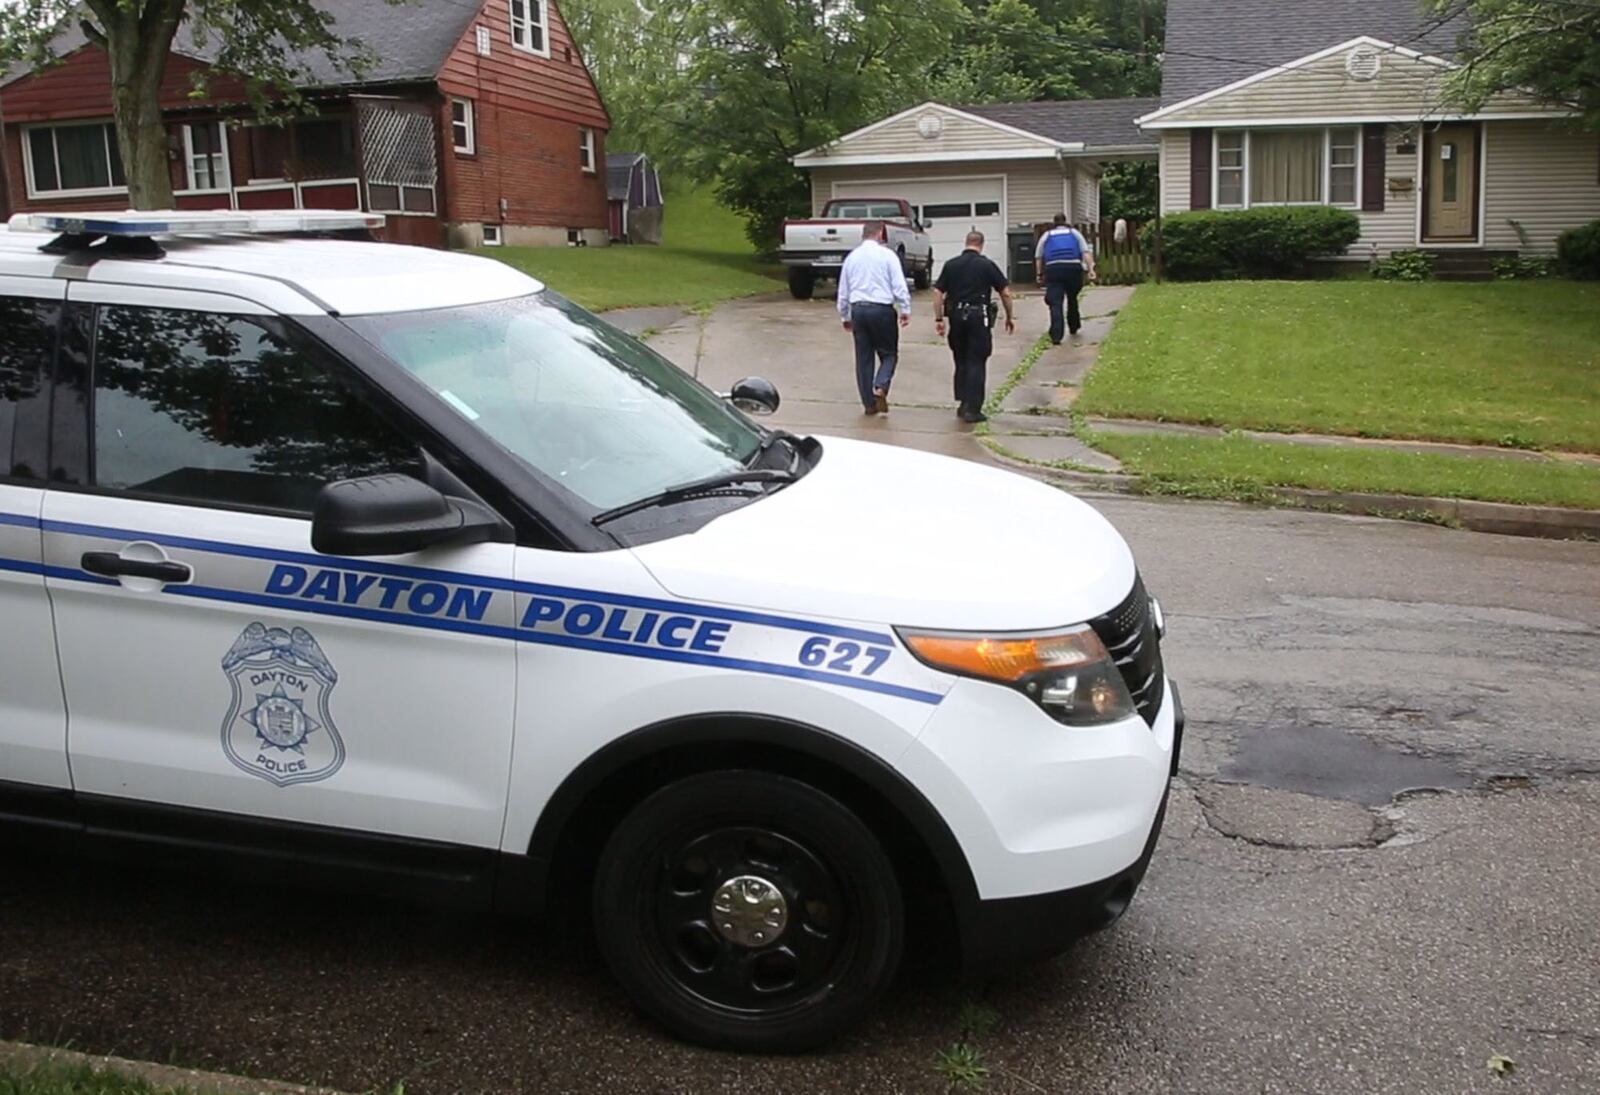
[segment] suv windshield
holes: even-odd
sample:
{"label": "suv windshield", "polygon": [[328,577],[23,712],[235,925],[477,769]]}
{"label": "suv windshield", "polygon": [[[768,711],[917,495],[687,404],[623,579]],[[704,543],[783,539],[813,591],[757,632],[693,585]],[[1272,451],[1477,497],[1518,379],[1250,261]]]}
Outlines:
{"label": "suv windshield", "polygon": [[441,400],[509,451],[598,510],[622,506],[685,483],[743,469],[759,452],[763,436],[758,428],[658,354],[549,291],[503,301],[423,311],[346,318],[346,323],[438,394]]}

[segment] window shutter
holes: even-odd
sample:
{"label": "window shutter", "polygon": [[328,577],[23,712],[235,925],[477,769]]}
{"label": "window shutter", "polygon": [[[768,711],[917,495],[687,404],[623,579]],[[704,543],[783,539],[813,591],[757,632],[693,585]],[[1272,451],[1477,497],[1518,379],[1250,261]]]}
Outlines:
{"label": "window shutter", "polygon": [[1362,210],[1366,212],[1383,212],[1385,208],[1386,189],[1386,148],[1387,126],[1382,123],[1364,125],[1362,168]]}
{"label": "window shutter", "polygon": [[1196,210],[1212,208],[1212,177],[1213,131],[1209,129],[1192,129],[1190,133],[1190,208]]}

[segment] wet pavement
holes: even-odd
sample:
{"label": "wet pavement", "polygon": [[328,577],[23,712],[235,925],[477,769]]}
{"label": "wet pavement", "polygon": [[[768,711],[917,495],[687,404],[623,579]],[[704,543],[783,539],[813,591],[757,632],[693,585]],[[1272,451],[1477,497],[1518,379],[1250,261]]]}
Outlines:
{"label": "wet pavement", "polygon": [[[1057,961],[963,985],[912,975],[859,1034],[826,1053],[774,1060],[705,1052],[669,1040],[632,1012],[584,945],[512,924],[391,904],[0,855],[0,1035],[359,1091],[454,1092],[940,1092],[948,1089],[936,1055],[963,1040],[982,1054],[989,1092],[1593,1092],[1600,1072],[1600,765],[1590,709],[1600,692],[1600,545],[1513,539],[1370,519],[1109,497],[1092,499],[1129,537],[1171,623],[1166,655],[1191,717],[1183,768],[1151,875],[1123,921]],[[1517,1062],[1513,1075],[1495,1080],[1486,1064],[1495,1053]]]}

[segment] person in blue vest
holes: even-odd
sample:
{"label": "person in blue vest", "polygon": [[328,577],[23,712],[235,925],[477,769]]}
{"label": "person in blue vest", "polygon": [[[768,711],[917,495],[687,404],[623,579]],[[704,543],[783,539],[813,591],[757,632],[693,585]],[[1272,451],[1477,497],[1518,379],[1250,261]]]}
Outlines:
{"label": "person in blue vest", "polygon": [[[1050,337],[1052,344],[1060,344],[1066,330],[1076,336],[1082,324],[1078,298],[1087,281],[1093,281],[1095,276],[1093,250],[1082,233],[1068,224],[1064,214],[1056,214],[1052,228],[1043,233],[1038,240],[1035,257],[1036,280],[1045,286],[1046,301],[1050,311]],[[1065,301],[1065,318],[1062,310]]]}

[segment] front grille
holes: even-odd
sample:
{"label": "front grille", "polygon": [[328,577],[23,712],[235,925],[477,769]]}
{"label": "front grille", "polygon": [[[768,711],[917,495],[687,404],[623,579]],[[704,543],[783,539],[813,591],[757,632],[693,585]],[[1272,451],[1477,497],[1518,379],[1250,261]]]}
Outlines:
{"label": "front grille", "polygon": [[1106,647],[1122,675],[1140,715],[1153,727],[1164,699],[1164,676],[1156,620],[1142,578],[1136,576],[1132,591],[1115,609],[1090,621],[1090,625]]}

